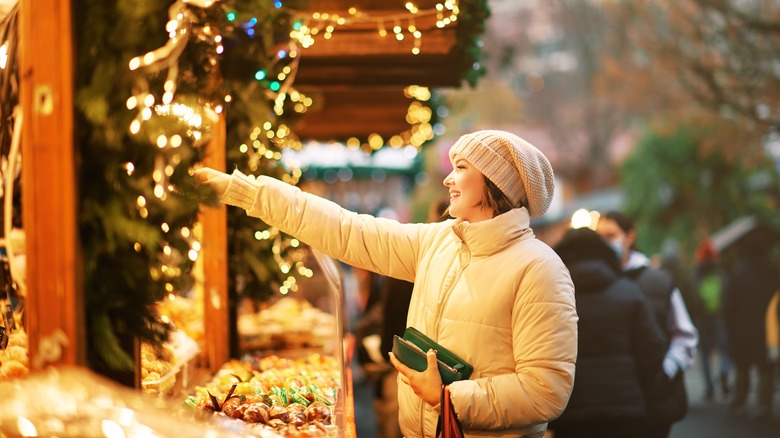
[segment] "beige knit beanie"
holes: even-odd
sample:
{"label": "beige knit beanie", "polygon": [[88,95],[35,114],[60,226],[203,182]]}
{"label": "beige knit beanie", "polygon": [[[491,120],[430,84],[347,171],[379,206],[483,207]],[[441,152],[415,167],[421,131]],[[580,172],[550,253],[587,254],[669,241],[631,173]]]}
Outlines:
{"label": "beige knit beanie", "polygon": [[523,139],[511,133],[497,130],[483,130],[461,136],[451,148],[449,154],[451,160],[456,153],[464,158],[495,184],[508,198],[515,208],[525,205],[531,217],[541,216],[546,212],[551,202],[554,191],[554,180],[552,167],[541,151]]}

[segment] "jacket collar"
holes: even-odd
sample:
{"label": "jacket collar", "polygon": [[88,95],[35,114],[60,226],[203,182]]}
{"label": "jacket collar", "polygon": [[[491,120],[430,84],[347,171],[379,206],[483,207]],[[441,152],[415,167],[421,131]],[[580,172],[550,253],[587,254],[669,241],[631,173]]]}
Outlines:
{"label": "jacket collar", "polygon": [[650,261],[648,257],[644,254],[636,250],[632,250],[627,261],[623,267],[624,272],[626,272],[644,268],[650,265]]}
{"label": "jacket collar", "polygon": [[530,219],[527,209],[522,206],[488,220],[472,223],[457,219],[453,222],[452,229],[457,238],[465,245],[473,256],[485,256],[498,252],[520,238],[534,236],[530,227]]}

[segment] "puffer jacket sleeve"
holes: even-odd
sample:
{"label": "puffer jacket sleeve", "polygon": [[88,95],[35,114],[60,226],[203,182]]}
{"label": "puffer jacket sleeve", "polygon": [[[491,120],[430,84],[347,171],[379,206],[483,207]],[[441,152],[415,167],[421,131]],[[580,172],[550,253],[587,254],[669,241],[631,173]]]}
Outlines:
{"label": "puffer jacket sleeve", "polygon": [[396,221],[351,212],[326,199],[304,192],[296,187],[276,179],[264,176],[253,179],[236,170],[221,202],[245,209],[248,215],[256,217],[286,233],[327,254],[348,264],[384,275],[409,281],[414,281],[419,248],[425,237],[434,231],[435,224],[402,224]]}
{"label": "puffer jacket sleeve", "polygon": [[452,399],[458,416],[467,429],[491,429],[514,428],[547,422],[558,417],[566,407],[573,386],[577,348],[577,317],[574,298],[574,288],[567,269],[556,256],[551,255],[545,259],[536,262],[524,275],[514,301],[512,312],[512,331],[513,352],[516,365],[514,373],[457,382],[450,385]]}

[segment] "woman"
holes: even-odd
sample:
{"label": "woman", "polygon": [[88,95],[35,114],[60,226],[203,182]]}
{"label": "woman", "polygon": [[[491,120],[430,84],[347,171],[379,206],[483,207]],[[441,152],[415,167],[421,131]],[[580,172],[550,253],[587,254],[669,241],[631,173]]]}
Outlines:
{"label": "woman", "polygon": [[[560,415],[566,405],[573,383],[577,331],[573,287],[566,267],[549,247],[536,239],[529,227],[530,217],[542,215],[550,205],[554,187],[551,164],[538,149],[513,134],[500,131],[481,131],[462,136],[449,151],[454,170],[443,180],[450,193],[450,220],[431,224],[410,224],[349,212],[335,204],[269,177],[249,178],[236,171],[231,176],[209,169],[200,169],[195,175],[215,190],[223,202],[246,209],[248,213],[351,265],[415,283],[407,322],[463,358],[475,368],[470,380],[450,384],[451,399],[467,436],[505,436],[542,437],[548,421]],[[435,436],[442,382],[437,368],[435,352],[428,353],[428,369],[417,373],[390,356],[399,373],[399,423],[406,438]]]}
{"label": "woman", "polygon": [[594,230],[583,228],[568,231],[555,249],[569,270],[575,286],[579,327],[577,374],[570,402],[562,416],[551,424],[555,438],[578,437],[634,437],[639,435],[646,415],[646,389],[660,370],[666,349],[663,335],[641,290],[629,280],[623,277],[617,255]]}

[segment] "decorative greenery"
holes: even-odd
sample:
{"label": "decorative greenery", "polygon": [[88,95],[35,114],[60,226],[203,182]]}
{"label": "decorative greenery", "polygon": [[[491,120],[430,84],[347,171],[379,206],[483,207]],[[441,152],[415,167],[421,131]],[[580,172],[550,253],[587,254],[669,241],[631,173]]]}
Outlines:
{"label": "decorative greenery", "polygon": [[[227,84],[234,98],[227,119],[227,166],[229,171],[235,168],[248,175],[268,175],[294,183],[298,178],[288,172],[279,160],[290,134],[279,136],[288,132],[287,121],[292,111],[285,111],[282,117],[277,116],[273,109],[273,102],[266,97],[267,89],[248,76],[261,69],[267,78],[276,78],[281,70],[295,60],[279,59],[279,51],[289,51],[289,34],[293,24],[288,9],[265,8],[260,10],[255,8],[245,11],[237,11],[234,23],[249,23],[256,19],[263,28],[262,32],[254,32],[264,35],[260,44],[245,32],[233,33],[234,44],[242,49],[235,53],[229,64],[244,66],[233,74]],[[245,297],[258,301],[263,301],[276,294],[296,271],[294,267],[300,263],[304,256],[300,249],[290,245],[289,237],[278,235],[257,219],[248,216],[241,209],[228,209],[228,268],[230,294],[233,300],[239,297]],[[295,6],[287,2],[285,6]],[[270,139],[268,132],[274,134]]]}
{"label": "decorative greenery", "polygon": [[481,62],[482,52],[482,36],[485,30],[485,23],[491,13],[487,0],[460,0],[459,5],[461,11],[458,20],[458,25],[456,29],[457,37],[455,51],[458,55],[458,68],[468,84],[472,87],[476,86],[479,78],[487,72]]}
{"label": "decorative greenery", "polygon": [[[181,232],[194,226],[199,206],[197,199],[186,193],[196,193],[197,189],[188,170],[203,159],[202,142],[194,141],[186,132],[186,127],[178,120],[159,120],[159,127],[171,135],[180,132],[184,143],[178,148],[160,148],[145,136],[132,136],[127,129],[134,115],[126,109],[126,102],[135,80],[127,66],[129,59],[163,44],[168,39],[164,31],[167,2],[126,0],[114,1],[84,0],[76,19],[76,82],[77,153],[80,159],[78,224],[83,253],[85,302],[89,360],[94,369],[110,371],[133,370],[133,361],[126,351],[134,338],[158,345],[169,336],[170,326],[159,319],[153,306],[170,292],[189,290],[194,282],[189,272],[193,262],[187,255],[191,249],[191,241]],[[179,96],[204,96],[203,90],[210,89],[203,83],[215,77],[199,63],[198,43],[188,46],[191,63],[182,69],[184,79],[179,85]],[[155,190],[161,163],[165,164],[169,184],[179,187],[179,191],[166,190],[162,197]],[[162,80],[154,77],[155,84]]]}

